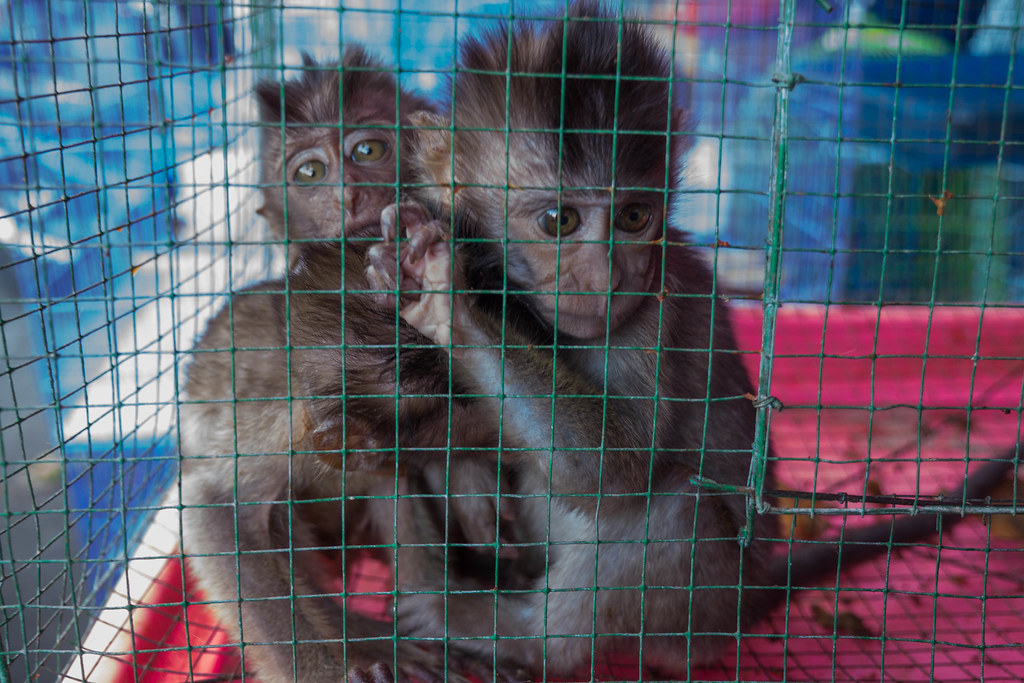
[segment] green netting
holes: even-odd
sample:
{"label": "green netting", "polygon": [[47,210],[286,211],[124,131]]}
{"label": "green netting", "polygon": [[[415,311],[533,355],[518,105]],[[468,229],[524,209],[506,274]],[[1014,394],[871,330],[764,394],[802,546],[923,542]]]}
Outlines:
{"label": "green netting", "polygon": [[[1010,0],[827,2],[611,0],[610,12],[642,21],[672,56],[667,88],[687,114],[671,136],[687,149],[680,180],[666,168],[656,203],[711,269],[717,317],[727,304],[758,417],[747,481],[716,481],[699,467],[676,486],[720,502],[742,495],[746,521],[729,547],[737,550],[773,523],[783,532],[769,547],[780,554],[880,522],[944,511],[966,519],[912,544],[886,539],[881,557],[808,586],[790,585],[784,605],[758,622],[721,631],[729,645],[715,661],[675,671],[696,680],[1019,680],[1024,677],[1019,478],[1011,477],[978,496],[949,497],[961,480],[1020,441],[1024,382],[1024,139],[1024,91],[1017,62],[1024,9]],[[301,468],[323,448],[303,418],[306,402],[339,394],[293,386],[295,320],[266,318],[281,338],[199,342],[219,310],[235,321],[277,291],[294,317],[292,277],[251,289],[288,271],[288,257],[317,239],[285,239],[266,226],[263,196],[290,180],[287,167],[268,183],[258,164],[267,129],[285,143],[298,127],[258,123],[255,83],[346,71],[327,64],[358,42],[381,60],[371,66],[445,107],[459,44],[514,19],[535,25],[566,14],[567,3],[449,1],[299,2],[25,0],[0,4],[0,423],[3,475],[0,527],[0,681],[105,681],[258,680],[253,640],[236,633],[245,602],[201,594],[178,545],[191,508],[245,511],[266,503],[244,479],[253,458],[285,458],[266,483],[288,491],[282,533],[292,563],[310,543],[292,525],[304,515]],[[453,672],[485,675],[499,659],[501,619],[483,609],[481,637],[458,633],[457,603],[472,595],[493,606],[502,590],[559,598],[580,589],[592,598],[581,608],[600,624],[600,596],[628,588],[605,586],[595,567],[591,583],[568,591],[543,579],[564,545],[600,554],[641,546],[644,570],[631,589],[639,606],[666,599],[645,572],[661,538],[594,540],[557,537],[550,525],[517,546],[504,525],[528,505],[558,506],[558,496],[524,485],[514,460],[528,450],[498,425],[495,445],[399,447],[367,441],[345,421],[325,438],[335,456],[378,465],[377,489],[338,475],[338,488],[312,498],[351,517],[369,505],[388,506],[396,535],[316,538],[325,584],[313,591],[338,608],[384,620],[383,641],[404,635],[393,580],[427,552],[461,572],[470,556],[491,561],[469,584],[445,575],[407,592],[436,595],[446,636],[419,643],[439,650]],[[447,368],[441,384],[410,396],[396,390],[397,374],[366,393],[400,441],[405,425],[394,418],[409,399],[433,398],[454,433],[463,403],[503,398],[514,411],[516,392],[465,392]],[[566,347],[581,346],[604,379],[626,351],[661,352],[665,331],[651,347],[583,344],[555,332],[538,347],[557,348],[538,423],[555,451],[559,402],[594,398],[557,389]],[[622,404],[649,402],[694,403],[710,415],[718,396],[633,395],[602,381],[598,469],[620,454],[604,441]],[[610,656],[588,632],[582,679],[656,679],[642,648]],[[233,369],[223,397],[208,401],[183,396],[189,366],[219,350]],[[558,138],[555,216],[562,219],[574,186],[566,140],[580,130],[525,128]],[[245,359],[258,354],[287,378],[278,399],[246,393]],[[231,498],[197,502],[184,470],[220,462]],[[184,452],[191,408],[231,433],[229,454],[194,428],[191,443],[211,444],[210,452]],[[598,513],[637,495],[651,507],[664,493],[648,467],[642,492],[587,491]],[[374,361],[418,347],[399,335],[367,342],[358,328],[347,333]],[[458,459],[501,453],[477,489],[458,480]],[[497,188],[507,204],[524,188],[507,180],[441,188],[453,193]],[[235,576],[260,552],[225,548],[214,553]],[[442,515],[423,523],[444,534],[409,538],[409,510]],[[550,638],[534,679],[554,678],[559,639]],[[494,645],[472,670],[458,655],[471,640]],[[365,185],[415,194],[431,183],[407,178]],[[503,352],[511,359],[538,349],[502,331]],[[460,537],[450,527],[475,523],[493,532],[489,540]],[[672,630],[685,641],[701,628],[686,617]],[[537,244],[512,235],[498,241],[505,250]],[[707,435],[697,438],[699,456],[718,448]],[[284,596],[293,617],[304,585]],[[433,456],[440,466],[416,471],[416,459]],[[516,559],[539,549],[540,569]],[[616,97],[624,86],[621,62],[613,72]],[[651,428],[645,462],[658,458]],[[344,129],[336,122],[308,126],[308,131]],[[506,304],[520,295],[498,281]],[[287,648],[304,635],[293,621]],[[607,237],[612,254],[630,240]],[[393,122],[368,126],[402,135]],[[617,114],[638,105],[615,100]],[[516,127],[496,131],[512,143]]]}

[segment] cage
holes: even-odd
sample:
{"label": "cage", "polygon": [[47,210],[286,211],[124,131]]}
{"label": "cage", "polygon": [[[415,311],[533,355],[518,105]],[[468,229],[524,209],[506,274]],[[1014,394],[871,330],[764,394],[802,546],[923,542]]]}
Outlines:
{"label": "cage", "polygon": [[[1024,677],[1024,588],[1019,461],[1024,409],[1024,263],[1022,142],[1024,93],[1016,62],[1024,11],[1015,1],[611,0],[606,22],[620,32],[639,22],[669,57],[671,94],[685,109],[685,172],[661,188],[670,223],[687,231],[688,249],[709,266],[715,294],[729,308],[736,352],[754,387],[750,475],[732,485],[749,519],[779,527],[775,554],[850,536],[873,524],[923,519],[934,528],[919,539],[875,541],[875,557],[805,586],[787,584],[784,604],[719,634],[728,644],[714,662],[669,667],[676,679],[738,681],[1017,681]],[[357,42],[380,59],[375,68],[440,104],[451,98],[459,45],[514,21],[568,23],[569,3],[467,0],[318,0],[268,3],[245,0],[25,0],[0,4],[0,339],[3,343],[2,456],[0,681],[259,681],[259,639],[237,633],[246,596],[226,601],[202,592],[180,542],[191,504],[182,441],[184,391],[211,319],[241,302],[254,285],[289,273],[292,244],[267,226],[259,153],[267,129],[286,135],[285,125],[261,123],[253,89],[316,71],[345,75],[332,61]],[[468,639],[454,630],[419,642],[403,630],[400,546],[430,546],[444,555],[436,595],[446,607],[464,593],[496,596],[502,588],[444,582],[467,541],[401,541],[397,513],[393,540],[349,554],[341,537],[323,542],[318,599],[385,625],[381,643],[404,642],[441,655],[451,678],[493,675],[502,640],[516,641],[488,617],[484,636]],[[591,631],[579,671],[557,676],[553,659],[522,675],[539,680],[655,680],[662,674],[635,648],[607,654]],[[1009,456],[1011,472],[977,497],[953,494],[964,477]],[[520,568],[499,513],[486,547],[494,567]],[[464,500],[554,503],[549,488],[474,495]],[[398,507],[410,478],[395,447],[390,495],[365,497]],[[445,470],[433,493],[447,519],[461,498]],[[464,641],[488,642],[492,655],[466,670],[456,653]],[[679,485],[693,495],[721,494],[725,483],[694,477]],[[237,441],[225,460],[236,477],[253,455]],[[552,593],[545,564],[536,583],[509,593]],[[550,555],[568,543],[549,531],[537,545]],[[237,537],[220,555],[240,564],[247,554]],[[633,587],[640,605],[663,595],[642,582]],[[233,520],[250,501],[233,481]],[[595,506],[615,507],[617,492],[597,489]],[[301,456],[300,435],[288,432],[286,457]],[[496,470],[492,488],[520,475],[510,466]],[[650,506],[661,490],[652,479],[639,491]],[[225,350],[233,356],[253,347],[233,337]],[[670,629],[685,644],[694,634],[684,622]],[[234,416],[247,404],[240,392],[226,403]],[[745,531],[729,541],[736,554],[751,540]],[[624,400],[603,387],[604,409]],[[852,558],[858,548],[838,543],[836,553]],[[720,579],[742,597],[744,588],[726,575]],[[293,625],[285,649],[303,640]],[[301,549],[288,532],[287,558]],[[295,473],[273,469],[287,487]],[[225,624],[226,602],[240,615]],[[298,586],[284,600],[295,611]],[[580,545],[598,557],[600,542]],[[586,608],[597,624],[597,598]],[[503,196],[518,188],[506,177]]]}

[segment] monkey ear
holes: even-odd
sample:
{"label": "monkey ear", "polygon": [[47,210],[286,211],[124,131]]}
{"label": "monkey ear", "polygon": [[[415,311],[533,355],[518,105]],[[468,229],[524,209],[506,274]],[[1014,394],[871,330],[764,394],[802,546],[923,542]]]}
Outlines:
{"label": "monkey ear", "polygon": [[410,114],[409,119],[411,124],[417,128],[415,135],[417,151],[430,159],[440,155],[447,157],[450,153],[451,137],[447,118],[437,113],[425,110],[420,110]]}
{"label": "monkey ear", "polygon": [[254,89],[257,99],[260,121],[266,123],[274,123],[282,121],[282,84],[278,82],[269,80],[258,82]]}

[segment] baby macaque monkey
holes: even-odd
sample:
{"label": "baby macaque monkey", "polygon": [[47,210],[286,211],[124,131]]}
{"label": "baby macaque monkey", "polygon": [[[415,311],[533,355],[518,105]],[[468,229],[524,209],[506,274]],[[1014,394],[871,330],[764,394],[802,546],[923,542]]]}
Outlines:
{"label": "baby macaque monkey", "polygon": [[[428,100],[399,88],[391,71],[356,45],[347,49],[340,64],[319,65],[306,56],[301,77],[283,83],[263,82],[256,87],[262,125],[261,168],[263,206],[260,210],[274,235],[298,240],[288,248],[293,268],[306,247],[313,248],[324,239],[334,244],[334,254],[340,254],[339,239],[344,237],[359,241],[379,233],[380,212],[395,201],[400,158],[409,154],[396,139],[395,125],[408,125],[409,113],[432,108]],[[182,435],[185,449],[217,453],[281,453],[294,443],[318,437],[325,430],[307,410],[309,401],[292,401],[303,378],[290,377],[286,350],[289,344],[285,279],[276,279],[242,290],[211,322],[188,374],[186,392],[192,400],[204,402],[184,406]],[[340,277],[331,277],[330,286],[337,290],[342,284]],[[362,261],[350,262],[361,278]],[[352,439],[372,438],[372,434],[351,435]],[[334,264],[341,274],[341,257]],[[223,349],[224,353],[211,353],[208,349]],[[366,244],[355,249],[361,256]],[[379,370],[377,359],[369,361]],[[337,323],[341,310],[333,314]]]}
{"label": "baby macaque monkey", "polygon": [[[814,581],[839,564],[834,547],[788,558],[773,554],[774,518],[755,514],[748,546],[738,542],[746,522],[746,498],[703,489],[692,482],[695,475],[733,486],[747,483],[755,423],[751,384],[739,358],[726,304],[716,294],[712,272],[668,218],[666,193],[675,186],[682,142],[671,98],[671,58],[642,25],[610,15],[597,4],[583,0],[570,5],[568,20],[535,25],[524,22],[462,43],[452,90],[452,118],[423,114],[414,157],[421,183],[434,184],[422,197],[441,219],[407,209],[398,224],[382,224],[386,243],[370,248],[368,276],[383,290],[399,291],[401,317],[449,351],[455,379],[474,396],[479,413],[503,430],[503,458],[518,495],[515,540],[546,546],[544,573],[525,591],[499,593],[492,599],[449,603],[447,630],[430,633],[507,671],[517,668],[557,678],[585,672],[612,652],[641,653],[641,667],[663,678],[686,678],[690,666],[716,661],[741,632],[785,598],[788,581]],[[929,534],[935,518],[912,518],[846,535],[843,564],[886,552],[886,543]],[[975,497],[1003,475],[1008,464],[998,462],[967,482],[964,495]]]}
{"label": "baby macaque monkey", "polygon": [[[388,290],[411,278],[415,289],[439,291],[406,302],[401,315],[439,344],[449,344],[455,377],[468,387],[502,424],[506,462],[514,463],[518,493],[537,496],[518,500],[517,534],[523,541],[549,543],[546,572],[529,591],[497,596],[483,614],[449,612],[448,632],[475,638],[495,634],[498,663],[558,677],[574,674],[615,650],[643,651],[643,666],[666,673],[715,658],[737,625],[741,594],[746,607],[748,586],[762,586],[773,528],[768,518],[756,516],[752,542],[744,550],[736,541],[747,517],[744,497],[707,493],[689,482],[696,473],[721,482],[746,483],[755,419],[749,380],[737,354],[726,306],[714,297],[712,273],[675,231],[666,232],[666,193],[675,183],[680,142],[670,98],[670,58],[641,25],[614,19],[593,3],[574,3],[567,22],[521,24],[461,43],[450,118],[421,116],[437,128],[422,133],[416,156],[422,182],[437,184],[428,201],[443,219],[454,213],[456,249],[442,241],[407,256],[396,242],[372,248],[370,276]],[[466,649],[483,643],[479,656],[489,659],[492,642],[461,640]],[[429,227],[403,224],[410,238]],[[482,292],[448,297],[451,290]]]}
{"label": "baby macaque monkey", "polygon": [[[396,627],[347,611],[331,597],[331,571],[324,562],[355,549],[393,558],[399,586],[438,588],[436,594],[403,598],[401,607],[424,621],[445,617],[439,592],[447,572],[466,587],[494,588],[499,559],[493,548],[498,533],[497,490],[501,477],[493,455],[455,452],[446,460],[448,389],[444,354],[426,344],[427,339],[367,294],[365,253],[384,207],[393,203],[401,143],[395,143],[394,122],[429,107],[427,101],[399,89],[392,76],[359,48],[349,48],[340,65],[319,66],[307,59],[302,77],[282,84],[263,83],[257,88],[262,118],[266,126],[263,139],[264,214],[275,234],[309,241],[290,245],[290,274],[237,292],[209,324],[188,367],[180,416],[182,463],[182,541],[189,568],[222,623],[243,644],[244,667],[265,682],[337,680],[373,675],[375,661],[392,662],[396,654],[390,639]],[[400,644],[401,674],[444,671],[438,653]],[[464,428],[459,439],[463,447],[495,446]],[[394,463],[395,447],[407,443],[418,448]],[[394,543],[417,543],[396,551]]]}

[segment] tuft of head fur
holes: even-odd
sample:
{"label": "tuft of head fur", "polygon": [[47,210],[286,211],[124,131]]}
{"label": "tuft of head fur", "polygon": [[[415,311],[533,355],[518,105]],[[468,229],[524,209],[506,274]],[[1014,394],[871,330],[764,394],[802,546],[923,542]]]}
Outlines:
{"label": "tuft of head fur", "polygon": [[[345,49],[341,62],[320,64],[308,54],[303,54],[303,70],[300,76],[283,82],[268,80],[258,83],[255,90],[259,106],[260,122],[267,124],[338,124],[341,120],[341,103],[359,99],[361,93],[372,92],[390,94],[393,100],[397,86],[394,74],[383,62],[371,55],[361,46],[351,46]],[[274,127],[269,125],[268,130],[273,133]]]}
{"label": "tuft of head fur", "polygon": [[[527,250],[507,247],[501,240],[500,227],[523,219],[511,214],[531,210],[519,198],[543,202],[545,193],[577,189],[599,202],[608,188],[668,191],[675,186],[684,137],[674,134],[681,125],[680,109],[673,107],[672,61],[668,50],[640,20],[610,13],[599,1],[577,0],[570,5],[565,17],[539,21],[520,20],[463,40],[453,81],[450,117],[431,115],[417,117],[413,164],[424,185],[419,196],[455,216],[454,231],[473,262],[472,285],[480,289],[537,289]],[[504,194],[505,189],[528,191],[515,197]],[[520,303],[529,308],[536,299],[522,296]],[[548,197],[550,207],[558,200]]]}
{"label": "tuft of head fur", "polygon": [[[492,135],[457,134],[458,155],[471,159],[494,156],[495,139],[504,137],[506,130],[548,131],[528,136],[534,159],[541,155],[557,165],[560,158],[562,186],[647,186],[661,174],[658,188],[673,183],[681,145],[679,136],[669,136],[679,126],[671,96],[672,63],[669,54],[646,26],[632,18],[614,15],[598,2],[579,0],[572,3],[566,17],[541,23],[521,21],[462,42],[452,104],[455,129],[494,129]],[[525,156],[512,139],[512,157]]]}
{"label": "tuft of head fur", "polygon": [[[392,115],[397,111],[402,122],[407,122],[409,115],[418,110],[432,110],[433,106],[425,98],[399,89],[394,73],[381,61],[367,52],[361,45],[347,47],[340,63],[319,64],[308,54],[303,54],[303,71],[300,76],[283,82],[268,80],[258,83],[255,88],[262,131],[263,182],[280,182],[281,154],[281,124],[288,127],[344,125],[342,106],[347,110],[355,103],[361,103],[369,99],[381,104],[382,114],[388,110],[382,104],[389,102]],[[268,170],[277,170],[276,176],[267,173]]]}

